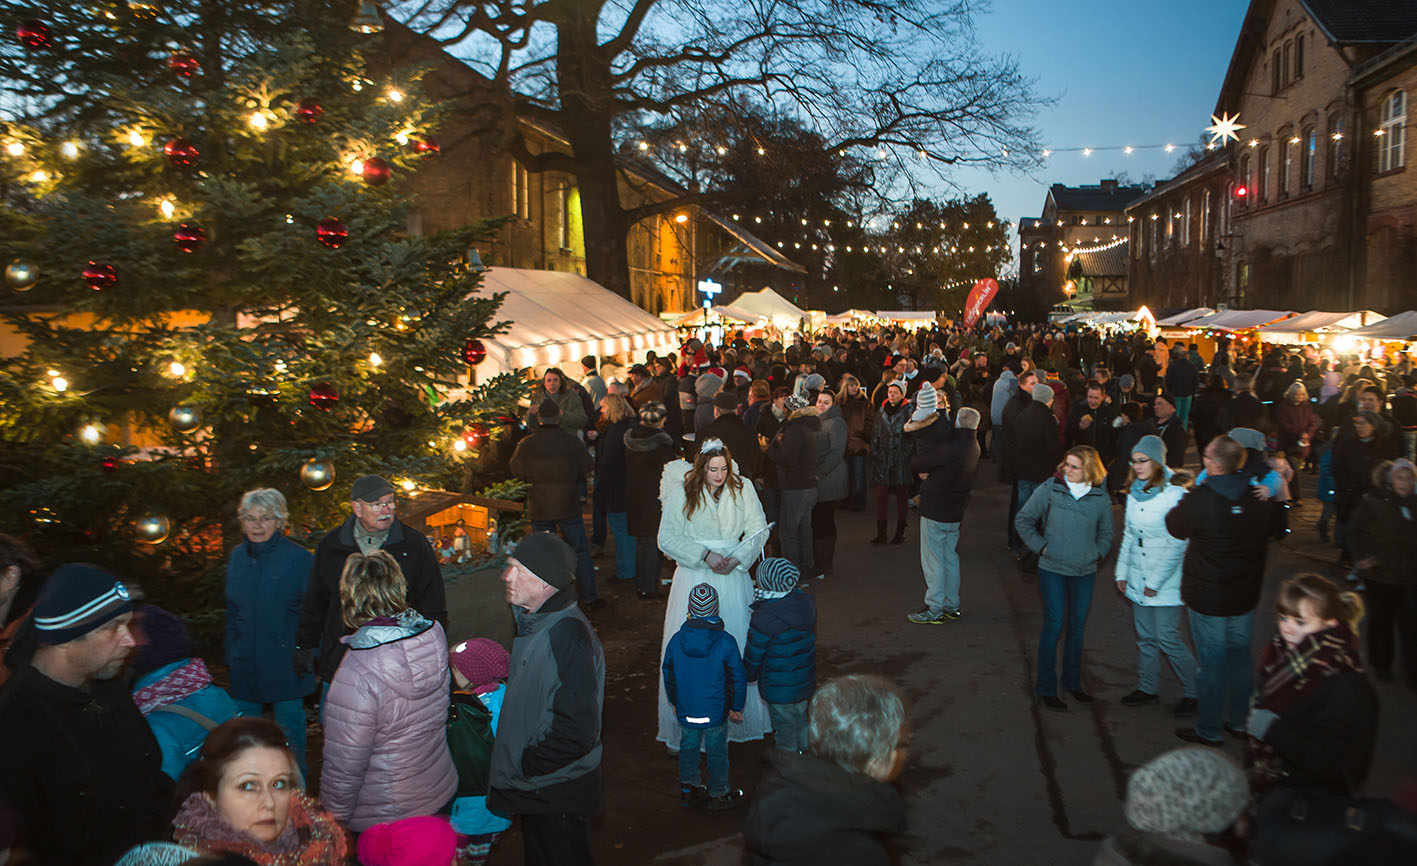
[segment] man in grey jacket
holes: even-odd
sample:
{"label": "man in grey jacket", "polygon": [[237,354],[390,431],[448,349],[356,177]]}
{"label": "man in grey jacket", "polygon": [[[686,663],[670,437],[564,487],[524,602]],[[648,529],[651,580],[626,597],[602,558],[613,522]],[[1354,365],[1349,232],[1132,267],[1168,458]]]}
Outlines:
{"label": "man in grey jacket", "polygon": [[602,806],[601,737],[605,676],[604,654],[594,630],[577,605],[573,582],[577,556],[570,546],[554,535],[537,532],[522,540],[508,559],[502,577],[518,628],[511,655],[510,673],[489,768],[490,784],[486,806],[499,815],[519,817],[524,843],[524,862],[530,866],[578,866],[593,863],[589,837],[589,818]]}

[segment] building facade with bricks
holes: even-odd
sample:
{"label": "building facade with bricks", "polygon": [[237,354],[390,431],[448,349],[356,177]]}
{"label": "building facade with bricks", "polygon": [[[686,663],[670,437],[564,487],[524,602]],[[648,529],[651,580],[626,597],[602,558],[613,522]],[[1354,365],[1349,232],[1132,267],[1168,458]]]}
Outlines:
{"label": "building facade with bricks", "polygon": [[1040,217],[1025,217],[1019,220],[1019,265],[1018,306],[1023,314],[1039,318],[1054,305],[1065,302],[1077,305],[1079,309],[1120,310],[1128,304],[1127,236],[1124,210],[1131,202],[1147,193],[1145,187],[1120,185],[1117,180],[1106,179],[1095,185],[1068,186],[1056,183],[1049,188]]}

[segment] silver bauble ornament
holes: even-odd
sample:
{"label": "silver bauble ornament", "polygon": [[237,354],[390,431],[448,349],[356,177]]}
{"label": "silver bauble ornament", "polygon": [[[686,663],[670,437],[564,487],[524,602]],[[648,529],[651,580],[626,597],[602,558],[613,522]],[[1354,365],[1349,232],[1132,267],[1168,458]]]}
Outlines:
{"label": "silver bauble ornament", "polygon": [[168,420],[173,429],[182,434],[190,433],[198,429],[202,423],[202,413],[199,407],[187,405],[178,405],[169,410]]}
{"label": "silver bauble ornament", "polygon": [[31,262],[27,260],[16,258],[5,269],[4,276],[6,284],[16,292],[25,292],[32,288],[37,281],[38,272],[36,266]]}
{"label": "silver bauble ornament", "polygon": [[336,473],[334,466],[330,463],[313,457],[303,465],[300,471],[300,480],[308,489],[318,492],[328,489],[334,482]]}
{"label": "silver bauble ornament", "polygon": [[170,533],[170,521],[165,515],[149,513],[139,518],[135,523],[135,532],[139,541],[149,544],[159,544],[166,540]]}

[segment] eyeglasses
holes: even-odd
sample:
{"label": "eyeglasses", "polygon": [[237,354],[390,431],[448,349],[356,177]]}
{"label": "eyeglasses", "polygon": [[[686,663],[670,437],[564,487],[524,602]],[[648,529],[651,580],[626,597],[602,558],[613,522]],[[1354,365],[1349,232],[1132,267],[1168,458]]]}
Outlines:
{"label": "eyeglasses", "polygon": [[244,524],[263,524],[280,522],[277,517],[270,515],[259,516],[248,514],[244,514],[240,516],[240,521]]}
{"label": "eyeglasses", "polygon": [[391,512],[395,511],[397,504],[397,499],[390,499],[374,502],[369,502],[365,501],[363,504],[370,509],[377,512]]}
{"label": "eyeglasses", "polygon": [[1145,464],[1151,462],[1149,458],[1144,457],[1140,458],[1133,457],[1129,462],[1133,465],[1138,465]]}

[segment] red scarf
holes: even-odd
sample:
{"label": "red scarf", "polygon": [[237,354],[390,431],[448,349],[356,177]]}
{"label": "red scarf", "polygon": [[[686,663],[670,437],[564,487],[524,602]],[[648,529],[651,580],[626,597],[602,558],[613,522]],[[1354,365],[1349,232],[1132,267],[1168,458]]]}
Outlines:
{"label": "red scarf", "polygon": [[[1350,671],[1361,673],[1363,669],[1358,640],[1346,623],[1340,621],[1337,626],[1308,635],[1296,646],[1291,648],[1278,633],[1261,653],[1254,707],[1273,711],[1282,718],[1293,702],[1315,691],[1329,677]],[[1285,775],[1281,760],[1272,744],[1250,737],[1247,744],[1246,757],[1252,793],[1256,796],[1279,784]]]}
{"label": "red scarf", "polygon": [[159,707],[172,704],[193,694],[212,683],[212,678],[202,659],[192,659],[188,663],[173,670],[158,680],[133,692],[133,701],[144,715]]}
{"label": "red scarf", "polygon": [[344,866],[350,853],[347,832],[318,802],[301,791],[295,791],[292,796],[288,822],[280,837],[270,844],[263,843],[229,826],[202,793],[195,793],[189,796],[173,822],[175,842],[205,854],[235,853],[261,866]]}

